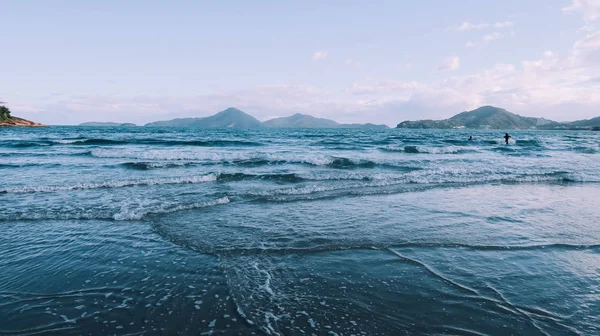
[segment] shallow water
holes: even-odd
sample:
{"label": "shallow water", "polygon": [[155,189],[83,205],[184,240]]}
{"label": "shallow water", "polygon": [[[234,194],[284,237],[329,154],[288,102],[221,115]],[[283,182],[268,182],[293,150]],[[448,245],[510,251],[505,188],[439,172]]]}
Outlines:
{"label": "shallow water", "polygon": [[429,335],[444,334],[475,335],[596,335],[600,329],[600,132],[514,132],[515,143],[505,146],[499,133],[484,131],[472,132],[475,142],[464,141],[471,135],[462,131],[258,130],[193,130],[162,128],[96,128],[56,127],[45,129],[0,129],[0,200],[3,204],[0,221],[0,334],[203,334]]}

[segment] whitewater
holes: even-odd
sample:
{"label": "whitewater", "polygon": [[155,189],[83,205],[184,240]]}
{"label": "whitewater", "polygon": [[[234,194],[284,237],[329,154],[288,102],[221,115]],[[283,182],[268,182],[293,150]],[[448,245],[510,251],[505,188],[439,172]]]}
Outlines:
{"label": "whitewater", "polygon": [[480,130],[226,129],[195,129],[156,127],[52,127],[40,129],[0,128],[0,203],[0,335],[164,334],[369,335],[597,335],[600,327],[600,132],[570,131],[513,131],[510,145],[503,144],[503,131]]}

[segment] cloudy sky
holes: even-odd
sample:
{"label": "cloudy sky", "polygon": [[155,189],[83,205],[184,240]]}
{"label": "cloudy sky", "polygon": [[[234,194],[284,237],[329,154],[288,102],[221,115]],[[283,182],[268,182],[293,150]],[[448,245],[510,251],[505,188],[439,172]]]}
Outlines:
{"label": "cloudy sky", "polygon": [[303,113],[344,122],[371,122],[392,125],[407,119],[442,118],[483,105],[495,105],[526,116],[543,116],[561,121],[588,118],[600,115],[600,0],[507,0],[337,1],[57,1],[0,0],[0,100],[7,102],[15,115],[46,123],[74,124],[91,120],[141,123],[177,117],[210,115],[233,105],[261,119]]}

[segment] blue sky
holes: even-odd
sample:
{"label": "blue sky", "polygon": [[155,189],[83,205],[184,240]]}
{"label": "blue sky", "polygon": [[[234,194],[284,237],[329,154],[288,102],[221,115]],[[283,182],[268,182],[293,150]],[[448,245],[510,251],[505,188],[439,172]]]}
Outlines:
{"label": "blue sky", "polygon": [[544,116],[558,120],[582,119],[600,115],[600,0],[405,1],[55,1],[0,0],[2,52],[0,56],[0,100],[7,101],[14,114],[41,122],[71,124],[92,120],[142,123],[176,117],[209,115],[233,105],[261,119],[303,113],[344,122],[372,122],[393,125],[406,119],[445,118],[462,111],[490,104],[527,116]]}

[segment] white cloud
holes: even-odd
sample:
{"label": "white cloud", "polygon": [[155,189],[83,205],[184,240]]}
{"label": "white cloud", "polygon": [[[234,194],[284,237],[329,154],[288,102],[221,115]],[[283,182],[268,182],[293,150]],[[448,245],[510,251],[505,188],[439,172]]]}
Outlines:
{"label": "white cloud", "polygon": [[490,24],[486,23],[474,24],[467,22],[463,22],[462,24],[456,27],[455,26],[455,30],[459,31],[478,30],[488,28],[490,27]]}
{"label": "white cloud", "polygon": [[512,21],[506,21],[502,22],[498,22],[494,24],[494,27],[497,28],[503,28],[510,27],[514,24],[513,23]]}
{"label": "white cloud", "polygon": [[574,48],[578,49],[583,48],[600,48],[600,31],[587,35],[584,39],[578,41],[574,44]]}
{"label": "white cloud", "polygon": [[495,40],[500,39],[503,35],[497,32],[495,32],[484,36],[483,39],[483,40],[487,42]]}
{"label": "white cloud", "polygon": [[451,57],[447,58],[437,67],[437,71],[453,71],[459,68],[460,64],[460,58],[456,56]]}
{"label": "white cloud", "polygon": [[359,67],[361,65],[360,62],[359,62],[351,59],[347,59],[349,60],[346,60],[345,64],[352,67]]}
{"label": "white cloud", "polygon": [[[378,106],[379,111],[401,114],[398,119],[444,118],[461,111],[470,109],[483,105],[495,105],[526,116],[545,117],[557,120],[572,120],[597,117],[600,104],[600,30],[575,42],[565,57],[550,51],[543,52],[543,58],[523,61],[519,65],[509,64],[497,64],[492,68],[461,76],[452,76],[427,83],[416,83],[412,87],[398,92],[398,96],[382,95],[387,89],[381,86],[369,93],[363,91],[362,94],[371,97],[370,106]],[[363,83],[354,83],[354,87],[362,87]]]}
{"label": "white cloud", "polygon": [[410,82],[406,82],[395,80],[385,80],[374,82],[372,80],[366,84],[360,84],[357,82],[353,82],[351,92],[358,95],[371,94],[377,94],[392,93],[396,94],[403,93],[407,94],[419,89],[422,88],[422,85],[414,81]]}
{"label": "white cloud", "polygon": [[451,27],[448,29],[452,30],[461,31],[480,30],[484,29],[493,28],[500,29],[510,27],[514,24],[513,23],[512,21],[497,22],[492,24],[488,23],[480,23],[474,24],[466,21],[461,24],[457,26]]}
{"label": "white cloud", "polygon": [[475,46],[475,42],[474,44],[473,42],[469,40],[470,41],[465,42],[464,46],[468,48]]}
{"label": "white cloud", "polygon": [[328,54],[328,52],[326,51],[315,51],[312,57],[312,61],[317,61],[322,60],[327,58]]}
{"label": "white cloud", "polygon": [[600,0],[573,0],[569,6],[562,8],[562,11],[567,13],[572,12],[578,12],[582,13],[585,21],[593,21],[600,18]]}
{"label": "white cloud", "polygon": [[595,24],[587,24],[585,25],[579,29],[578,28],[578,32],[589,32],[597,30]]}

